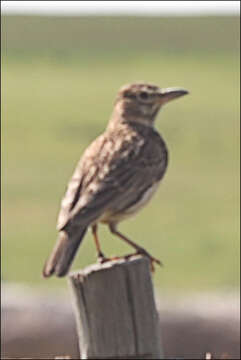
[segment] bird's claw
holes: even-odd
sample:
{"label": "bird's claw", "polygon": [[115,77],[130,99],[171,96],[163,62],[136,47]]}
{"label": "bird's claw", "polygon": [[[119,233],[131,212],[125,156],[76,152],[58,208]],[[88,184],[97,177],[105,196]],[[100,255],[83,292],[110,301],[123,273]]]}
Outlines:
{"label": "bird's claw", "polygon": [[150,260],[151,272],[153,272],[154,274],[155,270],[154,263],[155,263],[162,267],[163,265],[163,264],[160,260],[155,258],[149,254],[146,250],[141,248],[142,249],[138,249],[135,253],[133,253],[123,256],[123,258],[127,260],[132,257],[137,255],[141,255],[145,256]]}
{"label": "bird's claw", "polygon": [[148,253],[145,249],[139,249],[134,253],[133,253],[119,257],[118,256],[112,257],[109,258],[105,257],[103,253],[99,253],[98,256],[98,262],[101,264],[103,264],[110,261],[123,259],[127,260],[132,257],[137,255],[141,255],[145,256],[150,260],[151,272],[154,273],[155,271],[154,263],[158,264],[159,266],[163,266],[163,264],[160,260],[155,258]]}
{"label": "bird's claw", "polygon": [[115,257],[106,257],[102,254],[98,254],[98,261],[100,264],[104,264],[104,263],[116,260],[122,259],[124,257],[113,256]]}
{"label": "bird's claw", "polygon": [[109,259],[105,257],[105,255],[101,252],[99,252],[97,256],[97,259],[100,264],[102,264],[108,261],[109,261]]}
{"label": "bird's claw", "polygon": [[139,254],[147,257],[150,261],[151,268],[151,272],[154,273],[155,271],[154,263],[155,263],[162,267],[163,265],[163,264],[160,260],[155,258],[149,254],[146,250],[141,248],[137,250],[136,254]]}

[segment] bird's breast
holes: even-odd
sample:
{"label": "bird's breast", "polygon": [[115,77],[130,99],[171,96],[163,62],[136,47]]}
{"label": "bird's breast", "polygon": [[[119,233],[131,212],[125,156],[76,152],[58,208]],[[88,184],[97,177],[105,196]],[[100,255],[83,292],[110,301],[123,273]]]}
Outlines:
{"label": "bird's breast", "polygon": [[146,205],[151,199],[158,188],[158,187],[160,183],[159,181],[150,186],[135,203],[120,211],[108,210],[104,212],[98,221],[102,222],[103,223],[115,222],[119,222],[129,217],[134,215]]}

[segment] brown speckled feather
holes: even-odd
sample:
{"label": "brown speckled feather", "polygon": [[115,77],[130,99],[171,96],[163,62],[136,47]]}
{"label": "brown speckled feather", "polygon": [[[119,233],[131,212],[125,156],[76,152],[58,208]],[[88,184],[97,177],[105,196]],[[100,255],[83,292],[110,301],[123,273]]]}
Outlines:
{"label": "brown speckled feather", "polygon": [[78,165],[70,182],[65,196],[63,199],[58,221],[58,230],[69,229],[73,226],[86,226],[98,219],[105,211],[118,212],[130,206],[153,184],[160,181],[165,172],[167,164],[167,150],[164,142],[160,136],[154,129],[138,124],[122,124],[113,130],[107,131],[97,139],[88,147]]}

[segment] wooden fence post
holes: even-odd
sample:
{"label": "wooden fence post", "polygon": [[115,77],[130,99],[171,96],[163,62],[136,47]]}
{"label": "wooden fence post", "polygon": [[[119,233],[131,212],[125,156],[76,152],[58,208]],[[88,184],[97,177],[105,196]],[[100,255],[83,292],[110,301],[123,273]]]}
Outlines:
{"label": "wooden fence post", "polygon": [[136,256],[125,260],[117,260],[101,264],[95,264],[77,272],[72,272],[69,276],[69,280],[73,293],[75,314],[78,332],[81,359],[160,359],[162,355],[160,343],[159,319],[155,304],[150,270],[149,259],[140,256]]}

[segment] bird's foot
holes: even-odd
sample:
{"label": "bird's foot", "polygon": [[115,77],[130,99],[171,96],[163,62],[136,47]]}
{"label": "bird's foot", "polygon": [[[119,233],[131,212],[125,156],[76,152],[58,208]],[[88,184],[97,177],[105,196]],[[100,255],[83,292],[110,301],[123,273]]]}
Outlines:
{"label": "bird's foot", "polygon": [[158,264],[159,266],[163,266],[162,262],[158,259],[155,258],[148,253],[145,249],[141,248],[134,253],[128,254],[123,256],[105,257],[103,253],[99,253],[98,256],[98,262],[101,264],[111,261],[123,259],[127,260],[132,257],[137,255],[141,255],[145,256],[150,260],[151,272],[153,272],[154,274],[155,270],[154,263]]}
{"label": "bird's foot", "polygon": [[117,259],[123,259],[127,260],[137,255],[141,255],[145,256],[150,260],[151,272],[153,272],[154,274],[155,270],[154,263],[158,264],[159,266],[163,266],[163,264],[160,260],[155,258],[148,253],[145,249],[141,248],[134,253],[128,254],[121,257],[114,258]]}
{"label": "bird's foot", "polygon": [[158,264],[159,266],[163,266],[163,263],[158,259],[157,259],[148,253],[145,249],[141,248],[137,250],[136,254],[142,255],[147,257],[150,261],[151,268],[151,272],[154,273],[155,271],[154,263]]}
{"label": "bird's foot", "polygon": [[98,252],[97,259],[100,264],[102,264],[108,261],[109,261],[109,259],[105,257],[105,256],[102,252]]}
{"label": "bird's foot", "polygon": [[123,259],[123,257],[114,256],[112,257],[105,257],[105,256],[101,251],[98,255],[98,262],[101,264],[105,264],[103,263],[109,262],[115,260]]}

